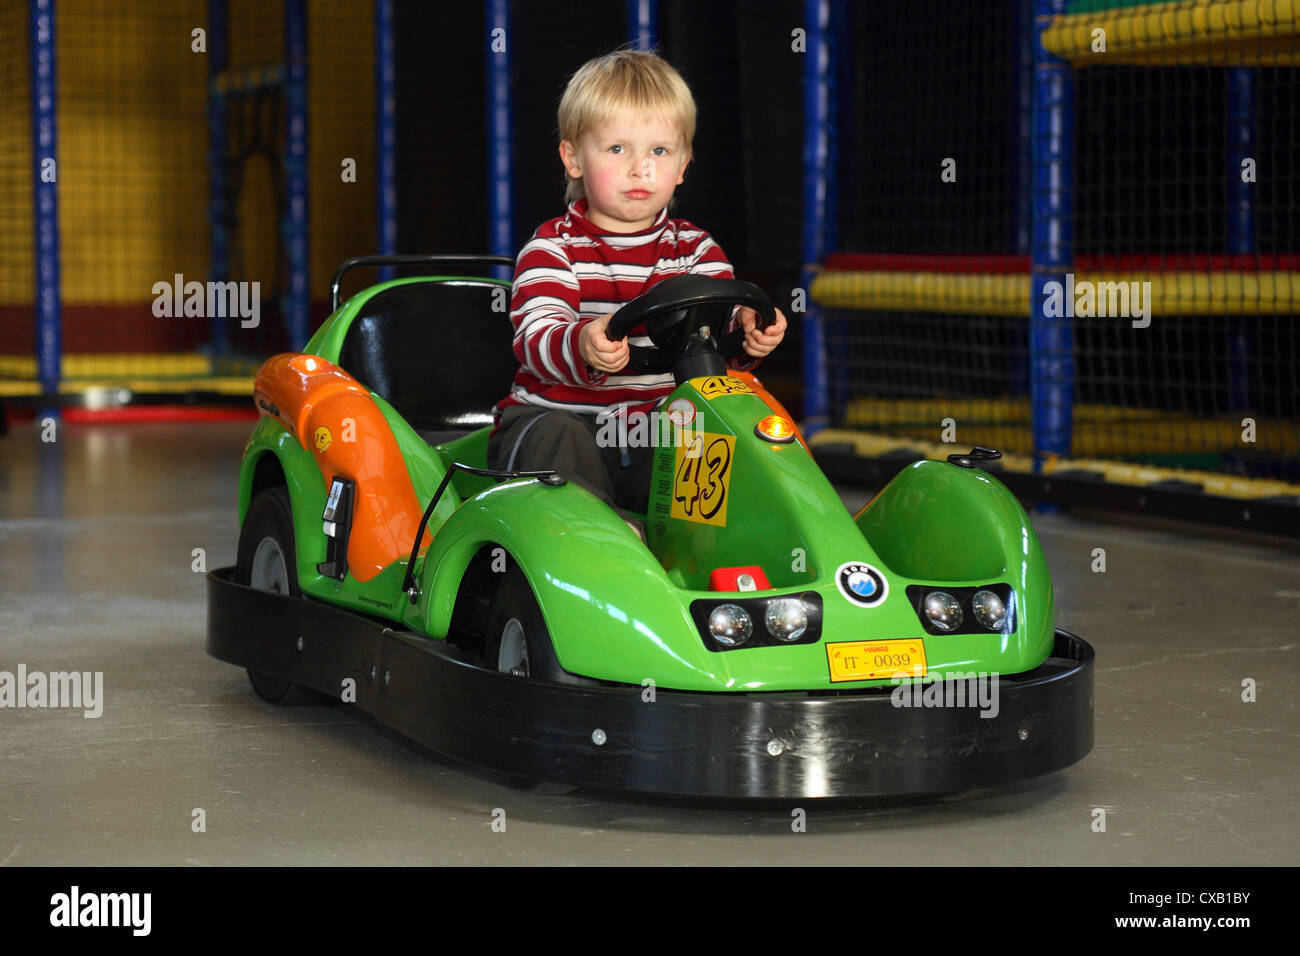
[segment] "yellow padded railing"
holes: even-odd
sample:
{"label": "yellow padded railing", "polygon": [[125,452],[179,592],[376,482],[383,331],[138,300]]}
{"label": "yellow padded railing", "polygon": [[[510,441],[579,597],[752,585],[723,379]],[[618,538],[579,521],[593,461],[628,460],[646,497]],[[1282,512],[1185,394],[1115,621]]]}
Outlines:
{"label": "yellow padded railing", "polygon": [[[1224,66],[1295,65],[1300,62],[1300,0],[1183,0],[1172,2],[1067,15],[1057,18],[1042,34],[1044,48],[1079,67],[1114,65],[1211,65]],[[1104,31],[1105,52],[1099,51],[1098,29]]]}
{"label": "yellow padded railing", "polygon": [[[832,308],[890,311],[928,311],[963,314],[1028,316],[1030,305],[1030,277],[1026,274],[994,274],[886,271],[827,271],[820,273],[811,285],[811,297],[817,304]],[[1300,311],[1300,272],[1171,271],[1167,272],[1083,272],[1075,275],[1075,289],[1081,291],[1086,281],[1096,290],[1108,291],[1107,283],[1150,282],[1150,300],[1142,299],[1152,315],[1291,314]],[[1084,315],[1076,305],[1075,314]]]}

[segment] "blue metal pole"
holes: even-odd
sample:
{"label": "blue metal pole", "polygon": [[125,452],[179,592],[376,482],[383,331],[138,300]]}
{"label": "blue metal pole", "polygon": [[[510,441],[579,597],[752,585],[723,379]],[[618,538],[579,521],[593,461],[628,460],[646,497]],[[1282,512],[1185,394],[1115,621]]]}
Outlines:
{"label": "blue metal pole", "polygon": [[[1016,213],[1012,240],[1015,253],[1028,259],[1031,251],[1033,174],[1032,131],[1035,66],[1034,55],[1036,36],[1033,0],[1016,0],[1015,7],[1017,47],[1016,92],[1017,133],[1015,194],[1016,198]],[[1028,394],[1030,377],[1027,354],[1014,349],[1008,360],[1009,393],[1016,396]],[[1013,335],[1018,330],[1019,322],[1012,322]]]}
{"label": "blue metal pole", "polygon": [[[377,227],[377,247],[380,254],[395,254],[397,242],[396,186],[395,154],[396,150],[396,99],[394,19],[394,0],[376,0],[376,89],[377,95],[376,122],[378,135],[376,161],[377,172],[376,193],[378,218]],[[385,280],[392,278],[394,271],[386,266],[379,274]]]}
{"label": "blue metal pole", "polygon": [[1015,233],[1013,237],[1014,251],[1025,257],[1030,254],[1033,155],[1032,150],[1032,133],[1035,66],[1034,53],[1037,35],[1033,5],[1034,0],[1015,0],[1017,47],[1016,92],[1017,98],[1016,205]]}
{"label": "blue metal pole", "polygon": [[827,105],[826,138],[828,160],[825,167],[825,199],[822,211],[822,257],[839,248],[838,224],[839,184],[834,157],[839,156],[841,123],[852,107],[843,100],[852,88],[852,78],[849,72],[851,49],[838,39],[850,35],[849,0],[829,0],[830,9],[826,39],[828,55],[827,66]]}
{"label": "blue metal pole", "polygon": [[[851,78],[848,74],[849,56],[838,38],[850,35],[847,0],[830,0],[830,11],[827,38],[829,56],[828,67],[828,94],[827,155],[832,158],[840,155],[839,134],[846,111],[842,99],[852,87]],[[838,179],[834,159],[827,165],[822,234],[822,256],[839,247],[838,230]],[[839,361],[832,364],[827,360],[828,417],[846,408],[850,398],[852,371],[849,361]],[[823,343],[830,339],[846,343],[854,320],[842,312],[835,318],[822,319]]]}
{"label": "blue metal pole", "polygon": [[[231,219],[227,176],[228,120],[228,98],[217,87],[217,80],[228,64],[228,0],[209,0],[207,26],[208,75],[209,79],[207,110],[209,141],[209,173],[210,181],[209,204],[210,258],[209,280],[217,282],[229,281],[230,263],[229,256]],[[215,314],[210,317],[213,355],[221,356],[230,352],[227,318]]]}
{"label": "blue metal pole", "polygon": [[[489,140],[489,242],[491,253],[497,255],[514,256],[516,252],[513,236],[512,147],[509,41],[509,0],[489,0],[488,17],[488,118]],[[495,267],[493,271],[500,278],[513,278],[505,267]]]}
{"label": "blue metal pole", "polygon": [[288,253],[289,281],[287,293],[281,300],[289,349],[299,351],[306,345],[310,311],[309,278],[307,149],[308,121],[306,83],[306,17],[305,0],[286,0],[285,11],[286,63],[285,88],[287,124],[287,140],[284,163],[287,183],[287,207],[282,227]]}
{"label": "blue metal pole", "polygon": [[[55,57],[55,0],[32,0],[29,17],[32,72],[32,107],[35,210],[37,359],[38,375],[44,396],[52,400],[59,392],[61,377],[60,243],[58,225],[56,108],[57,80]],[[41,410],[41,415],[58,415],[55,407]]]}
{"label": "blue metal pole", "polygon": [[635,48],[642,51],[652,51],[657,43],[656,28],[658,21],[658,0],[627,0],[627,16],[630,40],[635,43]]}
{"label": "blue metal pole", "polygon": [[[1031,257],[1032,265],[1030,315],[1031,408],[1035,471],[1041,472],[1044,460],[1052,456],[1068,456],[1071,448],[1074,369],[1072,330],[1073,303],[1069,301],[1067,278],[1073,267],[1074,175],[1074,80],[1069,64],[1044,49],[1040,35],[1055,17],[1064,13],[1066,0],[1035,0],[1034,101],[1032,130],[1033,182]],[[1060,283],[1061,316],[1048,316],[1046,285],[1052,282]]]}
{"label": "blue metal pole", "polygon": [[[831,172],[829,146],[830,132],[830,53],[829,42],[830,0],[805,0],[806,47],[804,81],[803,195],[804,212],[801,286],[806,295],[826,253],[827,203]],[[823,324],[817,309],[808,298],[803,319],[804,409],[804,433],[810,435],[829,425],[827,369]]]}
{"label": "blue metal pole", "polygon": [[[1250,255],[1256,253],[1256,233],[1252,190],[1255,184],[1242,181],[1242,164],[1246,158],[1256,158],[1256,125],[1255,70],[1251,68],[1231,68],[1226,71],[1228,106],[1227,209],[1227,252],[1236,255]],[[1235,325],[1230,334],[1229,347],[1229,378],[1232,407],[1235,412],[1243,412],[1249,408],[1249,369],[1252,350],[1249,333],[1245,326],[1248,317],[1239,315],[1233,318]]]}

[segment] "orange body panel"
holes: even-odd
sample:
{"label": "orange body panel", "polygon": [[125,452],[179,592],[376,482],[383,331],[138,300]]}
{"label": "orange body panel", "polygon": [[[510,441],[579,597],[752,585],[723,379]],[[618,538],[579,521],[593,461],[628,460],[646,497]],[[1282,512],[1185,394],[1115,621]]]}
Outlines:
{"label": "orange body panel", "polygon": [[[385,417],[364,387],[338,366],[315,356],[285,353],[268,358],[255,377],[254,398],[259,414],[277,419],[315,458],[327,490],[335,475],[355,481],[354,511],[347,553],[348,571],[357,581],[368,582],[395,560],[409,555],[422,513],[402,455]],[[424,545],[432,539],[426,530]]]}
{"label": "orange body panel", "polygon": [[764,388],[759,380],[751,372],[730,370],[726,373],[732,377],[742,380],[763,400],[774,413],[783,417],[794,427],[796,438],[805,448],[810,451],[808,444],[794,418],[774,396]]}

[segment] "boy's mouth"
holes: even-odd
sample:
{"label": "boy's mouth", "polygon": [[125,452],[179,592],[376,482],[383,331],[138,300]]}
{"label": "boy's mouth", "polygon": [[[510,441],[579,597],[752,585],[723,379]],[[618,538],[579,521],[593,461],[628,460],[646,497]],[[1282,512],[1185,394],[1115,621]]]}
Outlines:
{"label": "boy's mouth", "polygon": [[652,194],[648,191],[644,190],[632,190],[625,193],[628,197],[634,200],[641,200],[649,198]]}

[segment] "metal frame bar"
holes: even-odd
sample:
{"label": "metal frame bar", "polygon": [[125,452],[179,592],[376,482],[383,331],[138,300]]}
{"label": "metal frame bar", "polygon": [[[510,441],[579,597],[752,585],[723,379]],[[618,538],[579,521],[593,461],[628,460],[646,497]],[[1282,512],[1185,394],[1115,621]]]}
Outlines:
{"label": "metal frame bar", "polygon": [[627,20],[629,41],[633,43],[636,49],[648,52],[653,50],[657,44],[658,0],[627,0]]}
{"label": "metal frame bar", "polygon": [[[512,257],[515,250],[513,218],[511,93],[510,88],[510,33],[509,0],[489,0],[487,14],[488,162],[488,188],[489,248],[493,254]],[[497,270],[497,278],[509,278],[502,270]]]}
{"label": "metal frame bar", "polygon": [[[31,91],[36,269],[36,355],[39,380],[44,397],[58,396],[61,378],[61,252],[58,219],[57,157],[57,85],[54,0],[30,0],[29,35],[32,77]],[[42,166],[46,160],[54,160],[55,179],[46,182]],[[57,416],[57,408],[51,408],[48,414]]]}
{"label": "metal frame bar", "polygon": [[1016,84],[1017,136],[1016,167],[1016,215],[1014,225],[1013,247],[1016,254],[1027,257],[1030,253],[1032,226],[1032,210],[1033,130],[1032,123],[1035,68],[1034,52],[1037,34],[1035,25],[1034,0],[1015,0],[1017,67],[1015,73]]}
{"label": "metal frame bar", "polygon": [[[395,255],[397,242],[396,165],[396,66],[394,10],[394,0],[375,0],[376,60],[376,125],[377,129],[376,156],[377,251],[381,255]],[[379,272],[382,280],[392,279],[394,273],[392,268],[386,267]]]}
{"label": "metal frame bar", "polygon": [[1072,322],[1068,316],[1049,317],[1044,314],[1044,287],[1050,282],[1066,283],[1066,274],[1073,269],[1074,169],[1074,78],[1070,64],[1044,49],[1041,35],[1055,17],[1065,13],[1065,0],[1035,0],[1034,82],[1031,133],[1033,156],[1033,176],[1029,337],[1031,416],[1036,470],[1048,456],[1067,456],[1070,452],[1072,433],[1072,407],[1074,372]]}
{"label": "metal frame bar", "polygon": [[[808,290],[827,250],[827,201],[832,171],[830,155],[831,118],[830,111],[830,42],[831,0],[805,0],[806,43],[804,85],[803,197],[804,203],[804,223],[802,245],[801,289]],[[810,436],[829,424],[828,381],[823,322],[818,310],[805,294],[805,312],[803,317],[804,433]]]}
{"label": "metal frame bar", "polygon": [[286,73],[285,84],[287,139],[283,166],[285,171],[287,200],[282,227],[289,265],[288,287],[282,298],[282,310],[289,349],[300,352],[307,340],[310,315],[309,270],[307,141],[308,119],[306,76],[307,63],[306,0],[285,0],[285,51]]}
{"label": "metal frame bar", "polygon": [[[1227,253],[1253,255],[1257,250],[1253,185],[1242,180],[1242,161],[1256,156],[1257,103],[1255,93],[1255,69],[1239,67],[1226,70],[1228,106],[1227,207]],[[1244,317],[1238,317],[1230,334],[1229,347],[1229,377],[1232,407],[1242,413],[1249,408],[1250,360],[1253,348]]]}
{"label": "metal frame bar", "polygon": [[[228,0],[208,0],[207,39],[209,85],[207,107],[209,146],[209,212],[210,254],[209,279],[215,282],[228,282],[230,270],[230,231],[231,217],[227,195],[228,99],[218,88],[218,79],[227,68],[228,56]],[[219,356],[227,354],[230,347],[226,317],[218,310],[210,318],[213,353]]]}

